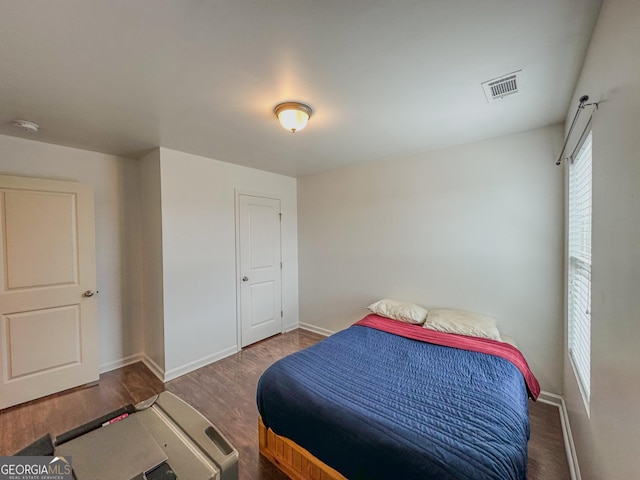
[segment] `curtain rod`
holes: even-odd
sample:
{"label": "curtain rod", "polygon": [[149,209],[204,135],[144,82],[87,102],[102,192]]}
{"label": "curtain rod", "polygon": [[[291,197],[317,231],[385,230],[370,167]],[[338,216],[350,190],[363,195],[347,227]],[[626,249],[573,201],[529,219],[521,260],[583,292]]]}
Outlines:
{"label": "curtain rod", "polygon": [[562,150],[555,164],[558,166],[562,163],[564,153],[566,149],[568,142],[576,123],[581,111],[587,106],[591,106],[594,105],[598,109],[598,102],[586,103],[589,99],[588,95],[582,95],[579,100],[579,104],[572,122],[568,133],[566,137],[563,145]]}

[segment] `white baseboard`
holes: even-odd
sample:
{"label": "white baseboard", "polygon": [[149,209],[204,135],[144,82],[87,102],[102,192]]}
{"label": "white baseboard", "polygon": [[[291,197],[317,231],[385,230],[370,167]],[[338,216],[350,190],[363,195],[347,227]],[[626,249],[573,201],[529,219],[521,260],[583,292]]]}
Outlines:
{"label": "white baseboard", "polygon": [[541,391],[537,401],[558,407],[559,411],[566,453],[570,472],[571,480],[581,480],[581,476],[574,442],[570,426],[569,417],[564,398],[559,395],[544,391]]}
{"label": "white baseboard", "polygon": [[283,329],[283,333],[287,333],[294,330],[299,328],[300,327],[299,323],[296,323],[285,326]]}
{"label": "white baseboard", "polygon": [[164,372],[163,382],[167,382],[178,377],[191,372],[197,369],[224,358],[237,353],[238,349],[237,345],[233,345],[233,346],[211,355],[207,356],[184,365]]}
{"label": "white baseboard", "polygon": [[332,335],[336,332],[319,327],[309,324],[302,322],[299,323],[299,328],[302,329],[328,337],[328,336]]}
{"label": "white baseboard", "polygon": [[540,394],[537,400],[542,403],[549,404],[560,408],[562,403],[562,396],[557,394],[541,390]]}
{"label": "white baseboard", "polygon": [[156,364],[153,360],[143,353],[132,355],[125,358],[100,365],[99,372],[101,374],[139,362],[143,362],[155,376],[159,378],[164,383],[202,367],[231,355],[235,354],[238,350],[236,344],[234,346],[192,362],[165,372],[163,368]]}
{"label": "white baseboard", "polygon": [[164,371],[152,360],[143,353],[132,355],[121,359],[100,365],[99,372],[101,374],[139,362],[143,362],[155,376],[164,382]]}
{"label": "white baseboard", "polygon": [[142,355],[142,361],[157,378],[164,383],[164,369],[157,365],[152,359],[145,355]]}
{"label": "white baseboard", "polygon": [[99,373],[102,374],[120,368],[136,363],[143,360],[145,354],[139,353],[117,360],[105,363],[99,366]]}

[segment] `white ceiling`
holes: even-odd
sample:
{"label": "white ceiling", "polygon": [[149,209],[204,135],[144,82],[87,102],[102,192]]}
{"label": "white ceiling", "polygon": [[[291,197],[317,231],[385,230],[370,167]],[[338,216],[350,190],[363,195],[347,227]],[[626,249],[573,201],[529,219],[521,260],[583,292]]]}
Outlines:
{"label": "white ceiling", "polygon": [[[389,157],[397,157],[552,124],[564,119],[602,0],[194,0],[0,0],[0,133],[136,158],[150,149],[159,146],[293,176],[298,176]],[[311,105],[315,113],[304,131],[292,135],[279,126],[272,107],[290,99]],[[496,103],[487,103],[480,83],[521,68],[521,92]],[[26,134],[11,124],[17,118],[33,121],[42,127],[38,134]]]}

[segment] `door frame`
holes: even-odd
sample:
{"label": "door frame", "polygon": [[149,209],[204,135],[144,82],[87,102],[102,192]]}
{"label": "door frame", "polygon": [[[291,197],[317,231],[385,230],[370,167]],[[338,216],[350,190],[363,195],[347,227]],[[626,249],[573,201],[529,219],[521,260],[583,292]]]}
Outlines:
{"label": "door frame", "polygon": [[[236,352],[240,352],[242,348],[241,288],[241,284],[240,273],[241,269],[240,262],[240,210],[239,199],[240,195],[244,195],[279,200],[281,211],[283,201],[281,196],[276,194],[235,188],[234,191],[235,227],[235,250],[236,264],[235,273],[236,277],[235,281],[236,291]],[[283,280],[283,270],[281,267],[280,272],[280,280],[281,290],[280,295],[281,299],[281,308],[283,308],[284,285]],[[279,224],[280,232],[280,256],[282,262],[283,254],[282,225],[282,216]],[[280,333],[284,333],[284,317],[280,316]]]}

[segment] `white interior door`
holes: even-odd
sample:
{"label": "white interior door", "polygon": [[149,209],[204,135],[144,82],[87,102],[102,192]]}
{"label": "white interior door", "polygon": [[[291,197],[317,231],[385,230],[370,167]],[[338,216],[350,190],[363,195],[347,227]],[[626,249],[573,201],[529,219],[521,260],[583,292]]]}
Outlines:
{"label": "white interior door", "polygon": [[94,217],[93,193],[88,187],[75,183],[0,175],[0,409],[83,384],[99,380],[96,301],[93,293],[96,289]]}
{"label": "white interior door", "polygon": [[282,332],[281,290],[281,258],[280,199],[239,194],[239,246],[241,347],[243,347]]}

